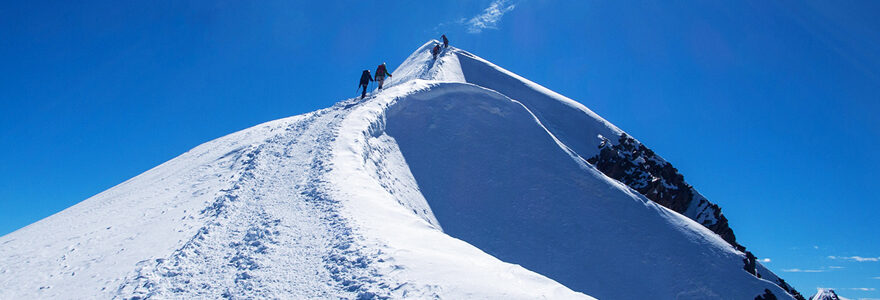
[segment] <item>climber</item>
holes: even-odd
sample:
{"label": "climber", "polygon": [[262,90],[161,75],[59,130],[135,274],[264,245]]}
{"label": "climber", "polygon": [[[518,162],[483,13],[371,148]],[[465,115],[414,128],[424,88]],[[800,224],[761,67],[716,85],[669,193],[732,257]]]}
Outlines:
{"label": "climber", "polygon": [[359,89],[363,88],[361,99],[365,97],[368,87],[370,81],[374,81],[371,75],[369,70],[364,70],[360,79],[359,88]]}
{"label": "climber", "polygon": [[449,43],[449,42],[446,36],[445,35],[444,33],[441,37],[443,41],[443,48],[447,48]]}
{"label": "climber", "polygon": [[384,62],[378,66],[375,75],[374,79],[378,84],[378,89],[382,90],[385,77],[385,76],[392,77],[391,73],[387,71],[386,66]]}
{"label": "climber", "polygon": [[437,56],[440,52],[440,46],[438,43],[432,50],[431,52],[433,56],[433,60],[434,58],[436,61]]}

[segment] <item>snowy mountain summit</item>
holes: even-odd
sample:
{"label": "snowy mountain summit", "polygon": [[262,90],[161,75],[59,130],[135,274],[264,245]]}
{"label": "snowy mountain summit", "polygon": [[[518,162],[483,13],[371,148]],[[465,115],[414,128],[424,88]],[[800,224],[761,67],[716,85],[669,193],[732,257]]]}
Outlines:
{"label": "snowy mountain summit", "polygon": [[844,298],[840,298],[832,289],[824,289],[820,288],[813,297],[810,297],[810,300],[841,300],[841,299],[845,300]]}
{"label": "snowy mountain summit", "polygon": [[819,288],[821,289],[818,289],[817,293],[811,297],[810,296],[810,300],[840,300],[839,296],[837,295],[833,289],[825,289]]}
{"label": "snowy mountain summit", "polygon": [[383,91],[373,91],[367,98],[344,100],[328,108],[259,125],[213,140],[63,211],[0,238],[0,299],[53,298],[183,299],[198,298],[307,298],[592,299],[789,299],[801,296],[739,245],[719,208],[695,191],[672,166],[642,144],[580,104],[465,51],[449,47],[434,60],[429,51],[437,41],[431,41],[416,50],[395,72]]}

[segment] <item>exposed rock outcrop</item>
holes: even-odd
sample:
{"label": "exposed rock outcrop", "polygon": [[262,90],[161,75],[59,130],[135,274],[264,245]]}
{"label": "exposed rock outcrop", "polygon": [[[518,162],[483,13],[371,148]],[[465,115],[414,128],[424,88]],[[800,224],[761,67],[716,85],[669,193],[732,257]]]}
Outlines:
{"label": "exposed rock outcrop", "polygon": [[756,296],[755,299],[756,300],[775,300],[779,299],[768,289],[765,289],[765,290],[764,294]]}
{"label": "exposed rock outcrop", "polygon": [[604,137],[600,145],[600,153],[587,160],[605,174],[633,188],[651,200],[682,214],[696,221],[716,233],[733,246],[742,251],[744,248],[736,242],[736,238],[720,208],[706,199],[687,183],[677,169],[642,144],[623,133],[616,144]]}
{"label": "exposed rock outcrop", "polygon": [[806,300],[803,295],[796,290],[790,285],[781,278],[777,278],[776,284],[798,300]]}
{"label": "exposed rock outcrop", "polygon": [[[743,270],[761,279],[761,274],[757,269],[757,257],[737,242],[735,234],[729,225],[719,206],[709,201],[688,184],[678,170],[641,143],[623,133],[615,144],[607,138],[603,137],[599,145],[600,150],[599,154],[586,160],[606,175],[623,183],[644,195],[649,199],[681,214],[699,223],[717,234],[735,248],[745,253]],[[779,277],[775,283],[797,299],[804,300],[803,296]],[[777,299],[768,289],[768,294],[760,295],[755,299]]]}

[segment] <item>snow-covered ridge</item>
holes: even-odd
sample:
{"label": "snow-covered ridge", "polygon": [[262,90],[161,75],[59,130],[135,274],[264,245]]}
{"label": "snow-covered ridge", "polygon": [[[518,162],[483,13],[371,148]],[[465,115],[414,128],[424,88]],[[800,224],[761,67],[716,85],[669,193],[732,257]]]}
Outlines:
{"label": "snow-covered ridge", "polygon": [[651,201],[620,182],[607,177],[584,160],[598,152],[599,135],[612,137],[623,132],[579,104],[463,51],[449,47],[434,61],[428,51],[435,41],[429,41],[402,63],[384,91],[374,91],[366,100],[350,99],[316,112],[261,124],[207,143],[149,171],[48,218],[0,238],[0,298],[313,298],[590,299],[586,294],[604,298],[751,299],[768,291],[783,299],[789,294],[769,281],[753,276],[742,269],[743,254],[700,224]]}
{"label": "snow-covered ridge", "polygon": [[[630,146],[628,150],[645,149],[648,154],[629,157],[630,161],[639,166],[645,166],[652,162],[656,165],[671,166],[663,159],[645,147],[638,141],[576,101],[561,95],[465,51],[456,50],[466,74],[470,74],[468,82],[497,90],[513,98],[522,100],[549,128],[577,153],[586,159],[599,158],[600,150],[614,146]],[[683,205],[680,209],[659,201],[663,205],[687,216],[717,233],[733,245],[737,246],[732,230],[728,227],[717,205],[710,202],[692,188],[688,187],[679,192],[689,193],[687,201],[682,201]],[[661,174],[650,174],[652,178],[635,181],[627,181],[617,176],[611,176],[638,190],[640,185],[648,185],[652,179],[662,181],[661,185],[667,185],[671,178],[657,177]],[[599,169],[610,176],[604,169]],[[678,187],[669,186],[671,190]]]}
{"label": "snow-covered ridge", "polygon": [[454,48],[443,49],[437,60],[434,60],[430,51],[435,45],[440,43],[436,40],[431,40],[421,46],[406,59],[393,73],[388,86],[390,87],[400,83],[406,83],[416,79],[449,82],[466,82],[457,55],[447,55],[454,53]]}
{"label": "snow-covered ridge", "polygon": [[418,189],[391,137],[381,135],[383,109],[395,98],[434,89],[435,84],[413,79],[366,101],[351,99],[320,111],[262,124],[199,146],[181,156],[53,216],[0,238],[0,299],[85,297],[112,298],[217,298],[228,297],[279,298],[441,298],[590,299],[536,273],[492,257],[469,244],[444,234]]}
{"label": "snow-covered ridge", "polygon": [[[463,71],[468,82],[497,90],[523,103],[557,136],[578,155],[588,160],[606,175],[624,183],[658,203],[691,219],[711,230],[740,251],[745,251],[745,247],[736,242],[736,238],[719,206],[711,202],[685,181],[680,173],[668,162],[638,141],[577,102],[554,92],[468,52],[456,49]],[[751,253],[746,252],[744,262],[746,269],[751,265],[758,265],[750,270],[754,275],[770,280],[799,299],[803,298],[792,286],[759,264]]]}

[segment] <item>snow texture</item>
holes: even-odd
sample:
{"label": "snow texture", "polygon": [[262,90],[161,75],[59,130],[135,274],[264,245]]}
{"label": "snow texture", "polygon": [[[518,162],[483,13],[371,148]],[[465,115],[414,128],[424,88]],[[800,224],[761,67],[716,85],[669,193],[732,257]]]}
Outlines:
{"label": "snow texture", "polygon": [[400,65],[385,90],[372,92],[366,99],[349,99],[323,110],[261,124],[205,143],[155,168],[54,215],[0,238],[0,299],[51,298],[187,299],[192,298],[310,298],[587,299],[598,298],[621,299],[751,299],[768,289],[783,299],[788,294],[772,282],[754,277],[741,268],[744,255],[700,224],[661,206],[596,170],[583,159],[596,154],[602,136],[615,137],[623,132],[578,103],[452,46],[434,60],[429,51],[436,41],[428,41]]}

